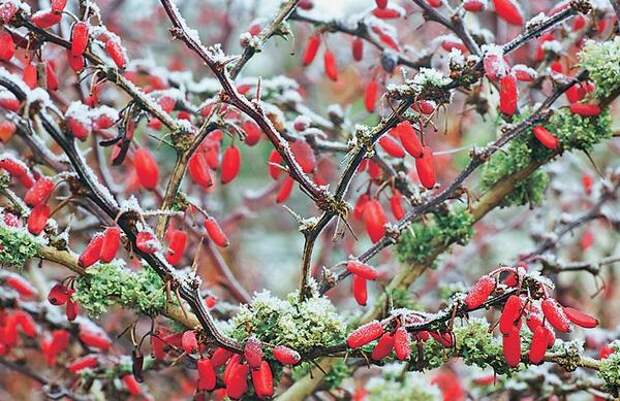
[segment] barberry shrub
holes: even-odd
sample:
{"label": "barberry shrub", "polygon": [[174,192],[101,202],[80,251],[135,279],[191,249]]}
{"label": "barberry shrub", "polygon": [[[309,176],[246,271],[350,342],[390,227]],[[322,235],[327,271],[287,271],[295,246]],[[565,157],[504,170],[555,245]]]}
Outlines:
{"label": "barberry shrub", "polygon": [[417,0],[148,1],[0,0],[0,399],[137,400],[393,400],[538,399],[611,400],[620,396],[620,355],[617,281],[620,171],[617,163],[620,83],[619,1]]}

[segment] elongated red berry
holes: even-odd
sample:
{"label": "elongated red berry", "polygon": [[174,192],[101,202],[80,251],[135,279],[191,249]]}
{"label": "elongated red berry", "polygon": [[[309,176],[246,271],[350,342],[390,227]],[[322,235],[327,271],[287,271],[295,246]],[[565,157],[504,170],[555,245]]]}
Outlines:
{"label": "elongated red berry", "polygon": [[23,298],[32,298],[37,294],[37,290],[30,283],[20,276],[15,274],[10,274],[4,277],[4,283],[10,287],[14,290]]}
{"label": "elongated red berry", "polygon": [[71,47],[70,51],[72,56],[81,56],[85,51],[88,45],[89,35],[89,27],[88,23],[83,21],[79,21],[74,24],[72,28],[71,35]]}
{"label": "elongated red berry", "polygon": [[68,0],[52,0],[51,3],[51,8],[52,12],[57,13],[62,13],[66,5],[67,1]]}
{"label": "elongated red berry", "polygon": [[86,140],[91,132],[92,126],[89,121],[87,121],[84,119],[80,119],[73,116],[67,116],[66,120],[66,124],[69,131],[74,137],[82,141]]}
{"label": "elongated red berry", "polygon": [[538,364],[542,362],[544,358],[545,353],[548,344],[547,337],[544,327],[541,325],[536,328],[533,333],[529,351],[528,356],[529,361],[534,364]]}
{"label": "elongated red berry", "polygon": [[104,263],[108,263],[112,261],[116,256],[121,244],[121,233],[120,228],[116,227],[108,227],[103,233],[103,240],[101,245],[100,260]]}
{"label": "elongated red berry", "polygon": [[519,296],[515,295],[511,295],[506,302],[502,311],[499,322],[499,329],[502,334],[506,335],[515,329],[518,325],[518,321],[520,320],[522,311],[522,300]]}
{"label": "elongated red berry", "polygon": [[557,137],[541,125],[539,125],[532,128],[534,135],[539,142],[544,146],[549,149],[553,150],[557,149],[559,145],[559,141]]}
{"label": "elongated red berry", "polygon": [[576,103],[580,101],[584,98],[586,94],[583,88],[580,84],[575,84],[570,87],[566,90],[565,94],[570,104],[571,103]]}
{"label": "elongated red berry", "polygon": [[515,327],[513,327],[508,334],[503,335],[503,351],[504,357],[506,362],[509,367],[516,367],[520,363],[521,359],[521,340],[519,330]]}
{"label": "elongated red berry", "polygon": [[99,349],[104,351],[109,349],[112,344],[108,337],[104,333],[95,331],[90,329],[81,327],[78,337],[83,343],[89,347]]}
{"label": "elongated red berry", "polygon": [[209,189],[213,185],[213,181],[208,161],[204,152],[198,151],[191,156],[189,160],[187,169],[190,176],[193,181],[204,189]]}
{"label": "elongated red berry", "polygon": [[385,225],[387,221],[382,206],[378,200],[373,199],[368,201],[364,208],[363,214],[363,218],[366,230],[372,242],[375,243],[379,241],[385,234]]}
{"label": "elongated red berry", "polygon": [[376,360],[374,361],[379,361],[390,355],[394,347],[394,334],[387,332],[382,335],[373,349],[371,355],[371,359]]}
{"label": "elongated red berry", "polygon": [[79,312],[79,307],[78,303],[73,301],[70,298],[67,302],[65,312],[68,321],[73,321],[76,319]]}
{"label": "elongated red berry", "polygon": [[567,333],[571,330],[570,323],[561,306],[555,299],[549,298],[545,298],[541,303],[541,308],[544,315],[547,321],[557,330],[561,332]]}
{"label": "elongated red berry", "polygon": [[79,373],[81,370],[89,368],[95,368],[98,364],[98,356],[95,354],[91,354],[77,359],[70,363],[67,367],[68,370],[73,373]]}
{"label": "elongated red berry", "polygon": [[405,152],[401,146],[390,136],[385,135],[378,140],[379,144],[386,152],[388,154],[393,157],[398,158],[402,158],[405,156]]}
{"label": "elongated red berry", "polygon": [[405,214],[402,204],[402,195],[399,190],[394,189],[391,197],[390,198],[390,206],[392,213],[396,220],[400,220],[404,218]]}
{"label": "elongated red berry", "polygon": [[167,261],[173,266],[179,264],[183,257],[187,242],[187,233],[182,230],[174,229],[169,232],[168,237],[168,248],[165,255]]}
{"label": "elongated red berry", "polygon": [[319,48],[320,44],[320,35],[314,34],[309,38],[304,51],[302,58],[302,65],[307,66],[312,63],[315,58]]}
{"label": "elongated red berry", "polygon": [[423,149],[422,157],[416,159],[415,161],[416,171],[421,184],[427,189],[431,189],[435,186],[436,182],[434,162],[433,155],[431,148],[425,145]]}
{"label": "elongated red berry", "polygon": [[81,55],[76,56],[71,54],[70,50],[67,55],[67,60],[70,67],[75,73],[79,73],[84,69],[85,65],[85,58]]}
{"label": "elongated red berry", "polygon": [[211,362],[214,367],[216,369],[223,365],[233,356],[232,352],[224,348],[220,347],[216,348],[211,357]]}
{"label": "elongated red berry", "polygon": [[483,10],[486,6],[486,0],[464,0],[463,3],[463,9],[470,12],[479,12]]}
{"label": "elongated red berry", "polygon": [[17,310],[14,312],[14,316],[16,324],[20,326],[23,333],[27,336],[32,338],[36,337],[38,333],[38,329],[35,321],[32,316],[28,313],[22,310]]}
{"label": "elongated red berry", "polygon": [[499,17],[510,24],[520,26],[524,25],[524,18],[523,13],[518,3],[514,0],[493,0],[495,11]]}
{"label": "elongated red berry", "polygon": [[338,70],[334,54],[330,50],[326,50],[324,54],[324,66],[325,72],[327,77],[333,81],[338,81]]}
{"label": "elongated red berry", "polygon": [[367,281],[366,279],[362,277],[357,275],[352,275],[352,290],[354,298],[358,305],[365,306],[367,305],[368,296]]}
{"label": "elongated red berry", "polygon": [[262,134],[262,130],[254,121],[248,120],[243,123],[242,128],[245,134],[245,143],[249,146],[253,146],[259,142]]}
{"label": "elongated red berry", "polygon": [[349,334],[346,341],[349,348],[353,348],[353,349],[361,347],[382,336],[385,331],[383,327],[379,321],[372,321],[360,327]]}
{"label": "elongated red berry", "polygon": [[105,44],[105,50],[108,55],[113,61],[119,69],[125,69],[127,61],[125,55],[124,50],[118,41],[114,39],[109,39]]}
{"label": "elongated red berry", "polygon": [[293,190],[295,181],[289,176],[287,176],[282,183],[280,187],[276,196],[276,203],[282,203],[286,202],[289,198]]}
{"label": "elongated red berry", "polygon": [[58,283],[53,286],[48,294],[48,300],[51,304],[56,306],[63,305],[67,302],[71,294],[68,288],[61,284],[62,283]]}
{"label": "elongated red berry", "polygon": [[385,9],[387,7],[388,1],[389,0],[375,0],[376,6],[377,8],[381,9]]}
{"label": "elongated red berry", "polygon": [[573,323],[581,327],[586,328],[593,328],[597,327],[599,323],[597,319],[577,309],[570,307],[564,307],[563,311],[566,317]]}
{"label": "elongated red berry", "polygon": [[500,101],[499,107],[501,112],[509,116],[513,115],[517,109],[518,95],[517,80],[513,74],[508,74],[500,78],[500,87],[499,91]]}
{"label": "elongated red berry", "polygon": [[24,67],[22,74],[22,78],[25,84],[31,89],[37,88],[38,78],[37,69],[34,63],[28,62]]}
{"label": "elongated red berry", "polygon": [[243,353],[244,353],[244,357],[250,368],[254,369],[259,368],[264,356],[264,355],[260,341],[254,337],[249,337],[245,343]]}
{"label": "elongated red berry", "polygon": [[260,365],[257,369],[253,369],[251,374],[253,386],[256,394],[260,399],[268,398],[272,397],[274,393],[273,378],[271,367],[267,361],[261,361]]}
{"label": "elongated red berry", "polygon": [[185,353],[190,354],[195,353],[198,349],[198,344],[195,331],[191,330],[185,330],[181,338],[181,344],[183,349]]}
{"label": "elongated red berry", "polygon": [[146,147],[142,147],[135,151],[134,158],[134,163],[137,176],[140,183],[145,189],[150,190],[156,189],[159,179],[159,167],[152,153]]}
{"label": "elongated red berry", "polygon": [[379,272],[373,267],[356,260],[348,260],[346,267],[349,272],[353,274],[364,278],[367,280],[375,280],[379,277]]}
{"label": "elongated red berry", "polygon": [[212,217],[209,217],[205,219],[204,225],[206,230],[209,237],[217,246],[222,247],[226,247],[229,245],[229,241],[226,235],[223,231],[218,222]]}
{"label": "elongated red berry", "polygon": [[364,47],[364,42],[362,38],[356,37],[352,42],[352,54],[355,61],[360,61],[363,59]]}
{"label": "elongated red berry", "polygon": [[298,139],[290,144],[290,148],[296,160],[300,166],[303,172],[310,173],[314,171],[316,167],[316,158],[314,152],[312,148],[305,139]]}
{"label": "elongated red berry", "polygon": [[103,236],[100,234],[96,234],[89,242],[86,247],[82,252],[78,260],[80,267],[87,268],[99,261],[103,242]]}
{"label": "elongated red berry", "polygon": [[127,374],[122,377],[122,381],[125,387],[130,394],[136,396],[141,394],[142,390],[140,385],[133,374]]}
{"label": "elongated red berry", "polygon": [[268,171],[271,178],[275,180],[278,178],[283,171],[283,169],[279,167],[283,160],[280,154],[274,149],[270,154],[268,160]]}
{"label": "elongated red berry", "polygon": [[216,384],[216,372],[211,360],[207,358],[203,358],[198,360],[196,364],[198,373],[198,384],[197,386],[199,391],[211,391],[215,388]]}
{"label": "elongated red berry", "polygon": [[59,83],[58,78],[56,74],[54,64],[50,61],[49,60],[46,64],[46,79],[47,89],[53,91],[57,90],[59,86]]}
{"label": "elongated red berry", "polygon": [[571,112],[578,115],[585,117],[589,117],[598,116],[601,112],[600,106],[596,104],[574,103],[569,106]]}
{"label": "elongated red berry", "polygon": [[378,83],[376,79],[372,79],[367,85],[365,89],[364,96],[364,104],[367,111],[371,113],[375,111],[376,104],[378,91]]}
{"label": "elongated red berry", "polygon": [[34,25],[42,29],[46,29],[51,27],[59,23],[63,14],[56,13],[49,9],[44,9],[46,10],[41,10],[32,15],[31,20]]}
{"label": "elongated red berry", "polygon": [[473,287],[469,290],[467,295],[464,300],[465,305],[467,306],[468,310],[472,310],[477,308],[481,306],[488,298],[494,290],[496,285],[495,280],[491,276],[485,275],[477,280]]}
{"label": "elongated red berry", "polygon": [[11,34],[8,32],[3,30],[0,34],[0,60],[6,62],[10,61],[13,57],[16,49],[14,41]]}
{"label": "elongated red berry", "polygon": [[156,252],[160,249],[160,243],[152,232],[148,231],[139,231],[136,236],[135,242],[137,249],[144,253],[148,254],[152,254]]}
{"label": "elongated red berry", "polygon": [[296,365],[300,362],[301,358],[300,354],[296,351],[288,347],[281,345],[279,345],[273,348],[272,353],[275,359],[280,363],[284,365]]}
{"label": "elongated red berry", "polygon": [[232,399],[240,399],[247,391],[248,387],[247,383],[247,379],[249,374],[249,366],[244,364],[237,364],[231,372],[228,378],[225,383],[226,385],[226,392],[228,396]]}
{"label": "elongated red berry", "polygon": [[387,7],[383,9],[377,8],[373,9],[372,13],[376,17],[380,19],[393,19],[400,18],[402,15],[401,10],[394,8],[387,8]]}
{"label": "elongated red berry", "polygon": [[31,210],[31,212],[27,220],[27,225],[28,231],[32,234],[37,235],[41,233],[45,227],[49,218],[51,211],[49,207],[45,204],[39,204]]}
{"label": "elongated red berry", "polygon": [[227,148],[223,155],[221,169],[221,177],[220,177],[222,184],[226,184],[230,182],[236,178],[240,170],[241,161],[241,157],[240,153],[239,148],[233,145]]}
{"label": "elongated red berry", "polygon": [[394,350],[397,358],[402,361],[409,359],[411,354],[411,341],[410,336],[406,329],[401,326],[395,331],[394,338]]}

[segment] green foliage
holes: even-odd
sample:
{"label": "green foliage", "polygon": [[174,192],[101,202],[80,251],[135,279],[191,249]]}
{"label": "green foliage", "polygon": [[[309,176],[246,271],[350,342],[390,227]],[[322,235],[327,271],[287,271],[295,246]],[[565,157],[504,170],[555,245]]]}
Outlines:
{"label": "green foliage", "polygon": [[16,228],[0,223],[0,267],[22,268],[26,262],[37,254],[39,247],[43,244],[42,240],[34,237],[23,228]]}
{"label": "green foliage", "polygon": [[335,344],[344,340],[345,336],[345,326],[332,303],[325,297],[314,296],[304,301],[300,301],[298,292],[294,292],[288,295],[286,299],[278,299],[266,291],[256,294],[249,305],[242,305],[240,311],[232,320],[231,336],[240,342],[253,335],[265,342],[276,345],[286,345],[303,353],[311,348]]}
{"label": "green foliage", "polygon": [[107,311],[109,307],[117,303],[123,306],[137,309],[141,312],[150,315],[154,315],[158,313],[165,307],[166,295],[163,281],[150,267],[144,266],[142,270],[132,271],[125,268],[118,263],[98,264],[86,270],[84,274],[76,279],[77,290],[73,297],[91,314],[95,316],[99,316]]}
{"label": "green foliage", "polygon": [[[605,111],[598,117],[582,117],[574,114],[567,108],[561,108],[555,112],[544,126],[560,140],[563,150],[570,150],[575,149],[587,151],[600,141],[611,136],[609,112]],[[521,135],[510,142],[506,149],[495,153],[483,168],[481,178],[481,191],[486,192],[500,180],[525,168],[533,161],[540,161],[552,156],[552,152],[541,144],[530,131]],[[549,178],[546,172],[537,170],[526,179],[516,184],[512,192],[502,200],[501,207],[516,206],[530,204],[537,205],[542,203],[544,192],[549,182]],[[525,111],[515,123],[528,117],[532,113]]]}
{"label": "green foliage", "polygon": [[424,263],[431,255],[436,246],[441,245],[446,245],[451,243],[466,244],[473,234],[473,218],[466,208],[458,207],[446,212],[438,212],[426,217],[426,221],[413,223],[401,236],[397,245],[397,253],[400,261],[407,264]]}
{"label": "green foliage", "polygon": [[424,376],[418,373],[408,372],[401,377],[400,370],[398,365],[391,365],[384,369],[385,372],[383,377],[374,377],[369,380],[366,386],[368,393],[367,401],[438,401],[443,399],[442,395],[437,387],[430,384]]}
{"label": "green foliage", "polygon": [[596,85],[595,96],[600,99],[608,96],[613,92],[620,88],[620,37],[616,36],[614,39],[603,42],[587,41],[585,45],[579,54],[580,66],[589,71],[589,78],[593,80]]}
{"label": "green foliage", "polygon": [[618,352],[620,348],[620,341],[616,341],[612,342],[611,347],[616,351],[607,358],[601,361],[600,369],[598,372],[598,376],[603,379],[607,387],[617,395],[620,390],[620,352]]}

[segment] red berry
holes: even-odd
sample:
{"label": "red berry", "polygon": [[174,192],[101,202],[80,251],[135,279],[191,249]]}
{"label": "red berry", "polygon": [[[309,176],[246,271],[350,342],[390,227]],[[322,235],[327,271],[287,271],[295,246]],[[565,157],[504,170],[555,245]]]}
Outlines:
{"label": "red berry", "polygon": [[305,49],[303,55],[302,59],[302,63],[305,67],[312,63],[318,51],[320,44],[320,36],[317,34],[315,34],[309,38]]}
{"label": "red berry", "polygon": [[388,1],[389,0],[375,0],[376,6],[377,8],[381,9],[385,9],[387,7]]}
{"label": "red berry", "polygon": [[354,297],[357,303],[362,306],[366,306],[368,297],[367,284],[367,280],[362,277],[357,275],[353,275],[352,280],[352,290]]}
{"label": "red berry", "polygon": [[51,8],[54,13],[62,13],[66,5],[67,1],[68,0],[51,0]]}
{"label": "red berry", "polygon": [[496,282],[491,276],[485,275],[479,279],[469,291],[467,295],[464,300],[465,306],[466,304],[468,310],[473,310],[478,308],[485,302],[495,289]]}
{"label": "red berry", "polygon": [[379,361],[383,359],[389,355],[392,351],[394,347],[394,337],[392,333],[386,332],[381,337],[378,341],[373,350],[371,354],[371,359],[376,360],[374,361]]}
{"label": "red berry", "polygon": [[346,342],[349,348],[359,348],[382,336],[385,331],[383,327],[379,321],[372,321],[360,327],[348,335]]}
{"label": "red berry", "polygon": [[134,158],[134,163],[137,176],[140,183],[146,190],[154,190],[157,186],[159,178],[159,167],[153,155],[147,148],[142,147],[135,151]]}
{"label": "red berry", "polygon": [[573,323],[581,327],[586,328],[595,328],[599,323],[597,319],[577,309],[569,307],[564,307],[563,311],[566,317]]}
{"label": "red berry", "polygon": [[329,49],[324,52],[324,67],[327,77],[333,81],[338,81],[338,71],[335,56]]}
{"label": "red berry", "polygon": [[133,374],[127,374],[126,375],[122,377],[123,385],[124,383],[126,390],[132,395],[140,395],[142,391],[140,385]]}
{"label": "red berry", "polygon": [[503,352],[505,360],[509,367],[515,368],[520,362],[521,360],[521,341],[520,336],[519,329],[513,326],[509,333],[503,335]]}
{"label": "red berry", "polygon": [[213,185],[213,181],[210,170],[209,164],[205,153],[201,151],[196,151],[190,158],[188,162],[188,172],[193,181],[204,189],[209,189]]}
{"label": "red berry", "polygon": [[364,207],[363,216],[364,223],[368,234],[373,243],[377,243],[385,234],[385,230],[386,218],[382,206],[378,200],[374,199],[368,201]]}
{"label": "red berry", "polygon": [[570,331],[570,325],[569,321],[567,317],[564,313],[561,306],[555,299],[549,298],[545,298],[541,303],[541,308],[544,315],[548,322],[558,331],[566,333]]}
{"label": "red berry", "polygon": [[511,295],[506,302],[502,311],[499,322],[499,329],[502,334],[506,335],[513,331],[515,328],[519,326],[519,322],[521,318],[522,308],[522,300],[519,296],[515,295]]}
{"label": "red berry", "polygon": [[394,338],[394,350],[397,358],[402,361],[409,359],[411,354],[411,347],[410,343],[411,341],[410,336],[406,329],[401,326],[395,331]]}
{"label": "red berry", "polygon": [[78,337],[83,343],[89,347],[99,349],[105,351],[109,349],[112,344],[111,342],[104,333],[94,331],[82,326],[79,333]]}
{"label": "red berry", "polygon": [[105,44],[105,50],[108,55],[113,61],[119,69],[125,69],[127,61],[125,55],[124,50],[118,41],[114,39],[109,39]]}
{"label": "red berry", "polygon": [[230,182],[235,179],[238,174],[240,170],[241,158],[239,148],[233,145],[227,148],[223,155],[221,171],[221,177],[220,177],[222,184],[226,184]]}
{"label": "red berry", "polygon": [[376,17],[380,19],[394,19],[399,18],[403,15],[400,13],[402,12],[397,9],[391,8],[386,8],[382,9],[378,8],[374,8],[372,13]]}
{"label": "red berry", "polygon": [[364,104],[366,109],[369,113],[373,113],[375,110],[377,98],[378,90],[378,83],[376,79],[372,79],[367,85],[365,89],[364,96]]}
{"label": "red berry", "polygon": [[31,20],[34,25],[42,29],[46,29],[51,27],[59,23],[63,14],[56,13],[51,10],[47,9],[45,10],[41,10],[32,15]]}
{"label": "red berry", "polygon": [[211,360],[207,358],[203,358],[198,360],[196,364],[198,373],[198,391],[211,391],[215,388],[216,384],[216,372]]}
{"label": "red berry", "polygon": [[219,347],[215,349],[211,358],[211,361],[214,367],[214,368],[218,368],[226,363],[233,356],[232,352],[224,348]]}
{"label": "red berry", "polygon": [[236,364],[231,370],[227,379],[225,379],[226,391],[227,395],[232,399],[240,399],[246,393],[248,388],[247,384],[247,380],[249,372],[249,366],[244,364]]}
{"label": "red berry", "polygon": [[346,267],[349,272],[353,274],[364,278],[367,280],[375,280],[379,277],[379,272],[373,267],[356,260],[349,260]]}
{"label": "red berry", "polygon": [[24,197],[26,204],[32,207],[36,206],[42,203],[46,203],[50,196],[55,186],[54,182],[50,179],[45,177],[40,177],[35,183],[26,193]]}
{"label": "red berry", "polygon": [[273,348],[272,353],[275,359],[280,363],[284,365],[296,365],[300,362],[301,358],[298,352],[292,349],[282,345],[279,345]]}
{"label": "red berry", "polygon": [[500,87],[499,91],[500,101],[499,107],[501,112],[509,116],[513,115],[516,112],[518,99],[518,95],[517,80],[513,74],[508,74],[500,78]]}
{"label": "red berry", "polygon": [[14,316],[16,324],[20,326],[24,335],[33,338],[37,336],[38,330],[36,323],[33,318],[30,314],[26,312],[21,310],[14,311]]}
{"label": "red berry", "polygon": [[14,55],[16,50],[14,41],[11,34],[5,30],[0,33],[0,60],[7,62],[11,60]]}
{"label": "red berry", "polygon": [[357,37],[353,40],[352,45],[352,54],[355,61],[361,61],[363,57],[364,43],[363,39]]}
{"label": "red berry", "polygon": [[198,349],[198,344],[195,332],[192,330],[188,330],[183,332],[181,339],[181,344],[183,349],[185,353],[190,354],[195,353]]}
{"label": "red berry", "polygon": [[24,67],[22,75],[22,78],[25,84],[31,89],[33,89],[37,87],[38,76],[36,67],[34,63],[28,62]]}
{"label": "red berry", "polygon": [[255,392],[260,399],[273,397],[274,392],[273,379],[273,375],[269,363],[266,361],[261,361],[260,365],[257,369],[253,369],[251,374],[252,376],[252,381]]}
{"label": "red berry", "polygon": [[540,124],[539,126],[535,126],[532,130],[537,140],[547,148],[553,150],[557,149],[559,145],[559,141],[557,137],[542,126]]}
{"label": "red berry", "polygon": [[83,141],[88,137],[91,132],[91,126],[90,122],[83,119],[79,119],[72,116],[66,116],[66,124],[69,131],[74,137],[82,141]]}
{"label": "red berry", "polygon": [[229,241],[219,224],[213,217],[209,217],[205,219],[204,225],[206,230],[209,237],[217,246],[222,247],[226,247],[229,245]]}
{"label": "red berry", "polygon": [[135,241],[136,247],[138,250],[146,254],[152,254],[156,252],[160,249],[160,243],[152,232],[148,231],[142,231],[137,233]]}
{"label": "red berry", "polygon": [[416,172],[421,183],[425,188],[430,189],[434,187],[436,183],[435,170],[432,151],[429,146],[424,146],[423,150],[422,157],[415,159]]}
{"label": "red berry", "polygon": [[83,21],[78,21],[73,25],[71,33],[71,47],[70,51],[72,56],[81,56],[85,51],[88,45],[89,35],[89,24]]}
{"label": "red berry", "polygon": [[168,235],[168,247],[167,251],[165,255],[167,261],[172,265],[178,265],[183,257],[187,242],[187,233],[184,231],[176,229],[172,229]]}
{"label": "red berry", "polygon": [[262,130],[254,121],[248,120],[243,123],[242,128],[246,136],[245,139],[245,143],[249,146],[253,146],[259,142],[262,134]]}
{"label": "red berry", "polygon": [[103,233],[103,240],[101,245],[100,260],[104,263],[108,263],[112,261],[116,256],[121,244],[121,235],[120,228],[116,227],[108,227]]}
{"label": "red berry", "polygon": [[463,3],[463,7],[466,11],[473,12],[478,12],[483,11],[486,5],[486,1],[478,0],[464,0]]}
{"label": "red berry", "polygon": [[278,203],[282,203],[286,202],[289,198],[292,192],[294,185],[294,180],[289,176],[287,176],[281,185],[276,197],[276,202]]}
{"label": "red berry", "polygon": [[95,368],[98,364],[98,355],[86,355],[86,356],[79,358],[67,365],[67,369],[71,372],[75,374],[80,372],[81,370],[89,368]]}
{"label": "red berry", "polygon": [[78,262],[81,267],[86,268],[91,266],[100,260],[101,251],[103,242],[103,235],[97,233],[89,242],[86,247],[82,252],[79,257]]}
{"label": "red berry", "polygon": [[308,144],[306,140],[302,139],[298,139],[290,144],[290,148],[296,160],[304,173],[310,173],[314,171],[316,167],[316,158],[312,147]]}
{"label": "red berry", "polygon": [[53,305],[59,306],[65,304],[69,298],[71,294],[68,288],[61,284],[57,282],[51,289],[47,297],[49,302]]}
{"label": "red berry", "polygon": [[596,104],[573,103],[569,107],[571,112],[578,115],[585,117],[589,117],[598,116],[601,112],[600,107]]}
{"label": "red berry", "polygon": [[401,220],[405,217],[405,212],[402,205],[402,196],[399,190],[394,189],[391,197],[390,198],[390,205],[392,213],[396,220]]}
{"label": "red berry", "polygon": [[259,368],[264,356],[260,341],[254,337],[250,337],[246,342],[244,346],[244,357],[250,368],[254,369]]}
{"label": "red berry", "polygon": [[70,299],[67,302],[65,312],[68,321],[73,321],[76,319],[79,312],[79,305],[75,302]]}
{"label": "red berry", "polygon": [[59,86],[58,78],[57,77],[53,63],[49,60],[46,64],[46,79],[47,89],[53,91],[57,90]]}
{"label": "red berry", "polygon": [[37,235],[42,232],[46,225],[51,212],[50,208],[45,204],[40,204],[33,208],[27,220],[27,225],[28,231],[32,234]]}
{"label": "red berry", "polygon": [[516,1],[512,0],[493,0],[495,11],[500,18],[504,20],[510,24],[519,26],[523,26],[524,22],[524,18],[523,13],[519,5]]}
{"label": "red berry", "polygon": [[533,333],[529,351],[528,356],[529,361],[534,364],[538,364],[542,362],[544,358],[545,352],[547,348],[547,339],[545,330],[542,325],[535,329]]}
{"label": "red berry", "polygon": [[275,180],[278,178],[283,171],[283,169],[279,167],[283,160],[280,154],[274,149],[270,154],[268,160],[268,169],[270,177]]}
{"label": "red berry", "polygon": [[30,283],[20,276],[15,274],[10,274],[4,277],[4,283],[10,287],[14,290],[23,298],[32,298],[37,294],[37,290]]}
{"label": "red berry", "polygon": [[390,136],[385,135],[378,140],[379,144],[386,152],[388,154],[393,157],[398,158],[402,158],[405,156],[405,152],[401,146]]}

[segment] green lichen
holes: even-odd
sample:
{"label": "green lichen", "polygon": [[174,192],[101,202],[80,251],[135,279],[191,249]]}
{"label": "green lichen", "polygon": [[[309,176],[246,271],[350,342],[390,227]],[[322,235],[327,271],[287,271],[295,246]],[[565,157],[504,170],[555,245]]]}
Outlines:
{"label": "green lichen", "polygon": [[400,238],[397,245],[397,252],[400,262],[408,264],[423,263],[430,257],[437,246],[446,245],[453,243],[457,243],[462,245],[466,244],[473,234],[473,218],[466,208],[458,207],[446,212],[438,212],[426,217],[425,221],[413,223],[409,228]]}
{"label": "green lichen", "polygon": [[388,298],[391,303],[392,309],[398,309],[403,308],[411,310],[417,310],[421,308],[421,306],[413,297],[413,293],[406,289],[398,287],[388,291]]}
{"label": "green lichen", "polygon": [[22,268],[26,262],[37,254],[39,248],[42,244],[41,240],[37,239],[22,228],[18,228],[10,227],[0,223],[0,267]]}
{"label": "green lichen", "polygon": [[[598,117],[582,117],[572,113],[568,108],[561,108],[555,112],[544,126],[558,138],[564,151],[575,150],[589,151],[597,143],[611,136],[609,112],[605,111]],[[495,153],[483,168],[481,178],[481,189],[484,193],[502,179],[524,169],[533,161],[544,161],[553,155],[552,151],[544,147],[534,136],[530,131],[512,140],[506,148],[501,151]],[[504,207],[524,205],[539,205],[542,201],[549,182],[548,174],[541,170],[537,170],[528,177],[517,183],[511,193],[506,196],[499,206]],[[531,116],[531,112],[526,110],[516,119],[515,124]]]}
{"label": "green lichen", "polygon": [[604,42],[587,41],[585,45],[579,54],[579,65],[589,71],[589,77],[596,85],[595,97],[600,99],[608,96],[620,88],[620,37],[616,36],[613,40],[609,40]]}
{"label": "green lichen", "polygon": [[430,384],[424,376],[418,373],[409,372],[401,377],[400,368],[396,365],[392,365],[384,368],[385,373],[383,377],[374,377],[369,380],[366,386],[368,392],[367,401],[437,401],[444,399],[438,387]]}
{"label": "green lichen", "polygon": [[158,313],[164,308],[166,301],[166,295],[163,281],[150,267],[144,266],[142,270],[132,271],[123,267],[120,262],[106,264],[98,264],[86,270],[84,274],[76,279],[76,292],[73,297],[93,316],[99,316],[107,311],[112,305],[117,304],[127,307],[134,308],[145,314],[154,315]]}
{"label": "green lichen", "polygon": [[230,335],[238,341],[243,341],[252,335],[267,343],[288,346],[302,353],[312,348],[334,344],[341,342],[345,339],[345,326],[334,306],[326,297],[313,296],[304,301],[300,301],[298,292],[293,292],[284,299],[280,299],[265,291],[255,295],[250,304],[242,306],[239,312],[232,320]]}
{"label": "green lichen", "polygon": [[598,372],[599,377],[604,380],[605,384],[614,394],[618,394],[620,391],[620,351],[620,341],[613,341],[610,346],[616,351],[601,361],[600,369]]}

